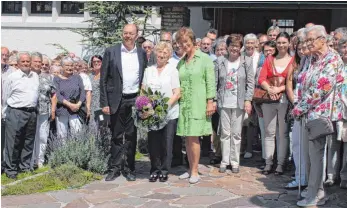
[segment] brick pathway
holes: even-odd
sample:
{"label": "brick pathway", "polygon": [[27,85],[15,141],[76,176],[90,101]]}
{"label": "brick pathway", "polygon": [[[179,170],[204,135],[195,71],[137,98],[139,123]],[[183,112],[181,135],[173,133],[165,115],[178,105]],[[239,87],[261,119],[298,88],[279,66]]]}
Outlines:
{"label": "brick pathway", "polygon": [[[290,179],[289,172],[287,175],[279,176],[272,175],[266,176],[262,175],[257,167],[256,159],[242,160],[241,166],[239,174],[233,174],[229,172],[225,174],[220,174],[217,167],[208,165],[208,158],[201,158],[200,170],[202,181],[195,185],[189,185],[187,180],[178,180],[178,175],[184,172],[185,168],[181,167],[174,168],[167,183],[149,183],[147,177],[148,177],[149,163],[148,159],[144,157],[144,161],[137,162],[137,182],[127,182],[122,176],[111,182],[100,181],[87,185],[81,189],[73,190],[68,190],[46,193],[21,196],[8,196],[2,197],[1,201],[2,207],[39,208],[58,208],[62,207],[71,208],[86,208],[90,207],[101,208],[159,208],[176,207],[199,208],[207,207],[212,208],[226,208],[230,207],[234,208],[238,207],[247,208],[261,207],[274,208],[289,208],[296,207],[297,197],[297,191],[288,191],[283,188]],[[335,208],[347,207],[347,190],[341,190],[336,186],[326,190],[329,200],[324,207]]]}

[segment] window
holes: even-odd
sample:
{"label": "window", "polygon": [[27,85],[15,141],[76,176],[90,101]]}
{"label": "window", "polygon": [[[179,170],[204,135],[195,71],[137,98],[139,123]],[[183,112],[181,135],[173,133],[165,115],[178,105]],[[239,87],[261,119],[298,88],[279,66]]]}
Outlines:
{"label": "window", "polygon": [[82,14],[84,13],[79,11],[84,8],[84,3],[80,2],[64,1],[62,1],[61,4],[61,13],[64,14]]}
{"label": "window", "polygon": [[22,1],[9,1],[7,2],[2,2],[2,13],[9,14],[21,14],[22,12]]}
{"label": "window", "polygon": [[293,33],[294,31],[294,20],[279,19],[275,20],[277,19],[272,19],[271,22],[279,27],[281,32],[287,32],[289,35]]}
{"label": "window", "polygon": [[31,2],[31,13],[52,13],[52,2],[50,1],[35,1]]}

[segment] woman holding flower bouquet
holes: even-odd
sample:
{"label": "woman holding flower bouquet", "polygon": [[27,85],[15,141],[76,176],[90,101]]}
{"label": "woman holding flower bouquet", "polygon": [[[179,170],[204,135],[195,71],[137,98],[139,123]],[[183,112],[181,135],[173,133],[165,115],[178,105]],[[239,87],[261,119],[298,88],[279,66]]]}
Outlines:
{"label": "woman holding flower bouquet", "polygon": [[[177,102],[180,97],[180,85],[178,71],[175,65],[169,64],[167,63],[172,56],[172,45],[166,42],[161,42],[155,46],[154,50],[157,60],[157,64],[147,68],[145,71],[142,85],[142,89],[146,91],[152,91],[156,95],[159,91],[167,100],[167,114],[165,120],[166,125],[162,128],[157,130],[150,130],[148,133],[148,144],[151,163],[150,177],[149,182],[155,182],[159,179],[160,182],[166,182],[168,179],[168,170],[171,164],[172,156],[172,149],[173,141],[177,127],[177,122],[179,114],[179,106]],[[161,108],[160,105],[156,105],[157,99],[149,105],[153,106],[153,116],[157,116],[158,112]],[[149,115],[141,115],[143,117]]]}
{"label": "woman holding flower bouquet", "polygon": [[177,68],[179,72],[180,83],[182,91],[182,96],[180,100],[180,107],[177,132],[177,136],[186,136],[186,148],[189,162],[190,170],[179,177],[181,179],[189,179],[189,182],[193,184],[198,182],[200,179],[198,173],[198,165],[200,157],[200,146],[199,137],[212,134],[212,130],[211,117],[215,111],[214,99],[216,95],[215,76],[213,63],[208,55],[195,48],[195,36],[192,30],[186,27],[182,27],[176,34],[176,40],[186,53],[185,57],[179,62]]}

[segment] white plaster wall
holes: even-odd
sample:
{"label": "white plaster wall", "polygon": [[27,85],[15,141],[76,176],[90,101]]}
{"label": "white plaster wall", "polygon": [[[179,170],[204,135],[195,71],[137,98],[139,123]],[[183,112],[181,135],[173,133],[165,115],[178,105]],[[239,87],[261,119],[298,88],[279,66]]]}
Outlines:
{"label": "white plaster wall", "polygon": [[10,50],[27,51],[38,51],[42,53],[47,55],[52,58],[56,57],[57,54],[61,52],[53,46],[46,44],[54,43],[58,43],[72,52],[76,53],[76,55],[81,56],[83,51],[83,47],[79,41],[82,39],[80,35],[67,30],[56,29],[48,28],[50,29],[30,28],[2,28],[1,33],[1,46],[7,46]]}
{"label": "white plaster wall", "polygon": [[194,32],[197,38],[199,38],[203,37],[210,27],[210,23],[208,21],[204,20],[203,19],[202,11],[202,7],[188,7],[190,10],[190,26]]}

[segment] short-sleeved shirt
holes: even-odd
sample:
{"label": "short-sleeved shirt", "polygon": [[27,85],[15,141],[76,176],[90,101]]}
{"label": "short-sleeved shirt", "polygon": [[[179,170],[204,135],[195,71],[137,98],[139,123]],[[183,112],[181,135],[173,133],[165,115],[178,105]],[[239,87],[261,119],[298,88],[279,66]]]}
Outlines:
{"label": "short-sleeved shirt", "polygon": [[228,61],[227,76],[227,80],[224,87],[225,87],[225,93],[223,98],[222,107],[229,108],[238,108],[238,99],[237,95],[238,87],[238,69],[240,65],[240,58],[233,62]]}
{"label": "short-sleeved shirt", "polygon": [[[171,98],[173,95],[173,89],[180,88],[179,75],[178,71],[174,65],[172,64],[167,64],[164,68],[162,72],[158,75],[157,65],[154,65],[146,69],[144,74],[143,83],[141,83],[145,86],[146,90],[147,88],[151,88],[152,91],[159,91],[164,94],[165,97]],[[179,114],[179,105],[177,101],[170,109],[169,109],[167,117],[169,119],[174,119],[178,118]]]}

